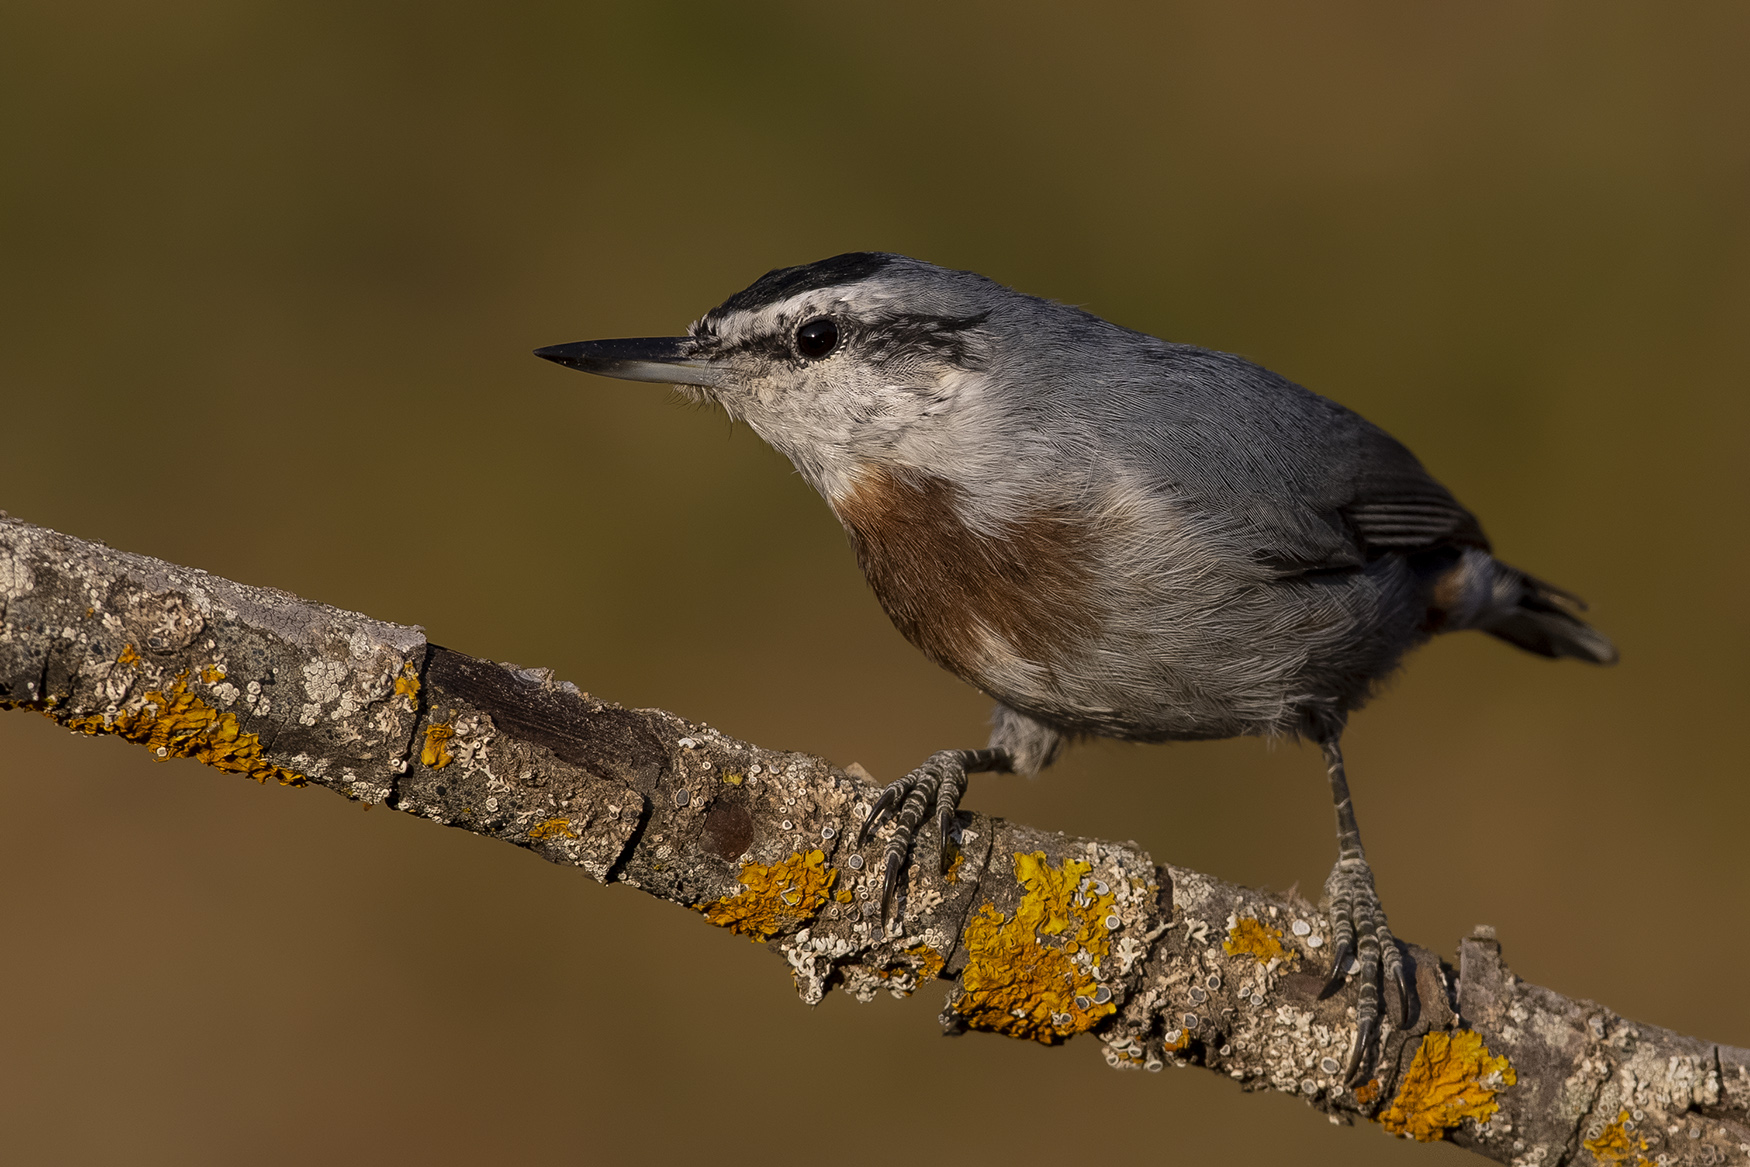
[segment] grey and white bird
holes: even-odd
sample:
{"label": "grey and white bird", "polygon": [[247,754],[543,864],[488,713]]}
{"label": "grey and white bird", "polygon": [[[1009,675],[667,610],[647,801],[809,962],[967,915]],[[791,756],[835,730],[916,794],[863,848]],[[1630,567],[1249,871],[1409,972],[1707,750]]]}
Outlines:
{"label": "grey and white bird", "polygon": [[1496,559],[1478,521],[1397,441],[1353,412],[1240,357],[1158,339],[970,274],[891,254],[855,253],[771,272],[698,319],[682,337],[589,341],[543,348],[536,355],[593,374],[673,385],[719,406],[789,458],[841,521],[876,597],[899,630],[933,661],[997,700],[988,747],[940,751],[882,792],[859,842],[891,816],[882,906],[885,920],[919,826],[934,808],[944,866],[969,772],[1037,773],[1080,735],[1159,741],[1257,736],[1311,739],[1322,747],[1336,809],[1339,856],[1326,887],[1334,927],[1328,997],[1355,961],[1357,1031],[1345,1076],[1354,1083],[1372,1067],[1386,978],[1395,985],[1401,1024],[1411,1021],[1412,983],[1378,900],[1353,813],[1339,741],[1347,720],[1412,648],[1438,633],[1476,629],[1542,656],[1614,663],[1616,648],[1575,614],[1578,599]]}

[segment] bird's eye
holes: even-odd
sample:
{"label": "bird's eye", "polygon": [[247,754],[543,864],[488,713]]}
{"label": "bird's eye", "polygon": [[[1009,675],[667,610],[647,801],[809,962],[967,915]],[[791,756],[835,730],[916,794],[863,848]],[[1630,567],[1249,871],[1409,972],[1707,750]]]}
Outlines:
{"label": "bird's eye", "polygon": [[839,340],[839,329],[830,317],[817,317],[802,324],[796,332],[796,347],[803,356],[814,359],[825,357],[833,351]]}

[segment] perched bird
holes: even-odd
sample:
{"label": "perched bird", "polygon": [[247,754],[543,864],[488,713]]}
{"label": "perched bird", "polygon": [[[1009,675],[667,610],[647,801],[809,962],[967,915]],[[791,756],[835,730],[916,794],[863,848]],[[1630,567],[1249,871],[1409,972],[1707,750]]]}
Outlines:
{"label": "perched bird", "polygon": [[945,865],[959,801],[972,771],[1038,772],[1079,735],[1153,741],[1259,736],[1308,738],[1321,745],[1335,802],[1339,857],[1326,886],[1333,923],[1330,996],[1356,961],[1357,1031],[1345,1077],[1354,1083],[1371,1068],[1386,977],[1396,986],[1401,1024],[1411,1021],[1412,985],[1376,893],[1353,813],[1339,742],[1347,719],[1412,648],[1437,633],[1476,629],[1543,656],[1613,663],[1613,644],[1576,616],[1577,598],[1497,560],[1477,520],[1397,441],[1353,412],[1239,357],[1161,340],[970,274],[891,254],[855,253],[770,272],[696,321],[682,337],[589,341],[543,348],[536,355],[587,373],[674,385],[719,405],[788,457],[840,518],[874,593],[898,629],[933,661],[997,700],[988,748],[940,751],[882,792],[859,842],[890,815],[896,823],[885,852],[884,920],[919,826],[934,807]]}

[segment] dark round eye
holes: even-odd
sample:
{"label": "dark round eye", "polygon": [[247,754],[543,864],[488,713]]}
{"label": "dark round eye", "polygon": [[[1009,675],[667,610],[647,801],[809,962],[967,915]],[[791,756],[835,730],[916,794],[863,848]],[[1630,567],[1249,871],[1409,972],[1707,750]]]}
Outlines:
{"label": "dark round eye", "polygon": [[833,351],[839,341],[839,331],[835,322],[829,317],[817,317],[802,324],[796,332],[796,347],[803,356],[816,359],[824,357]]}

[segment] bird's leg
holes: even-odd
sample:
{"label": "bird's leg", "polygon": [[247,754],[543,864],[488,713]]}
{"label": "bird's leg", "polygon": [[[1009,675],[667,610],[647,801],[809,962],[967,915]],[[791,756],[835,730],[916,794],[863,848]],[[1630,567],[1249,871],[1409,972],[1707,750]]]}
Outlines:
{"label": "bird's leg", "polygon": [[945,874],[949,867],[950,839],[954,819],[969,773],[1011,769],[1013,762],[1007,749],[991,748],[979,750],[953,750],[936,752],[914,770],[884,788],[859,832],[857,844],[860,848],[887,817],[892,816],[896,825],[885,850],[881,919],[887,921],[905,862],[910,857],[917,829],[934,803],[940,838],[940,871]]}
{"label": "bird's leg", "polygon": [[1336,811],[1339,857],[1326,884],[1333,924],[1333,967],[1319,998],[1329,997],[1343,985],[1351,956],[1357,961],[1356,1037],[1345,1071],[1345,1081],[1352,1087],[1364,1080],[1373,1067],[1373,1047],[1379,1034],[1383,1003],[1381,967],[1396,987],[1399,999],[1399,1025],[1409,1026],[1412,997],[1402,953],[1391,932],[1374,887],[1373,876],[1362,847],[1349,792],[1343,758],[1335,735],[1322,742]]}

